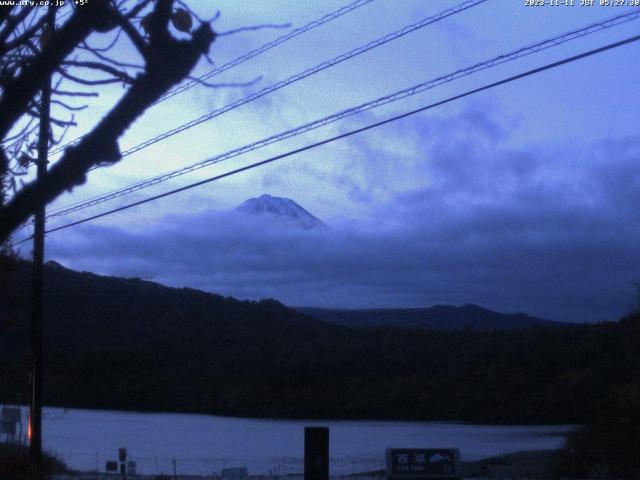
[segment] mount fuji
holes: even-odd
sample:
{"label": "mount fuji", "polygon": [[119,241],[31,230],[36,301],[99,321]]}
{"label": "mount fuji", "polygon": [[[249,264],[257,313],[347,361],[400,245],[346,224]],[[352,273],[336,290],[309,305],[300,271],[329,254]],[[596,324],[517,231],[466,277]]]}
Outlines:
{"label": "mount fuji", "polygon": [[234,210],[246,215],[253,215],[266,218],[270,217],[275,220],[286,223],[288,225],[306,229],[313,229],[327,226],[322,221],[310,213],[294,201],[288,198],[272,196],[267,194],[264,194],[256,198],[252,198],[247,200]]}

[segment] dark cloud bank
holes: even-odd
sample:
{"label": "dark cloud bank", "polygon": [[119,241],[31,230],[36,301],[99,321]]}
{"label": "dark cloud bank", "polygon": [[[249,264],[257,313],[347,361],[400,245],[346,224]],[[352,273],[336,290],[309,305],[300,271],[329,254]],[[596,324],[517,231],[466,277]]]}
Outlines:
{"label": "dark cloud bank", "polygon": [[[396,142],[412,145],[418,153],[401,171],[415,180],[408,189],[389,192],[384,203],[366,193],[381,188],[389,174],[388,163],[395,160],[388,151],[383,156],[365,148],[363,138],[353,142],[354,157],[346,163],[367,172],[356,185],[341,183],[357,201],[368,202],[372,215],[351,221],[324,219],[330,228],[309,230],[288,227],[265,218],[247,218],[234,212],[211,211],[172,217],[143,232],[88,224],[50,237],[48,255],[73,268],[123,276],[137,276],[176,286],[188,286],[243,298],[273,297],[290,305],[332,307],[393,307],[475,303],[504,312],[519,311],[551,319],[581,321],[615,319],[635,305],[634,283],[640,281],[640,137],[612,140],[580,148],[568,146],[543,150],[509,144],[509,134],[496,122],[481,112],[470,110],[452,119],[420,119],[385,132],[394,136]],[[371,173],[384,162],[383,175]],[[313,207],[301,199],[294,199],[313,212]]]}

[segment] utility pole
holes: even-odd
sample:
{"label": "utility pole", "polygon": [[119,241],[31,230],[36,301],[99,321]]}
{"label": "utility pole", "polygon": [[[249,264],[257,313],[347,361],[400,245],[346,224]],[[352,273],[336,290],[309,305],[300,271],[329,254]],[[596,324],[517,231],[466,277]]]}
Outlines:
{"label": "utility pole", "polygon": [[[34,232],[32,278],[31,321],[31,393],[30,416],[30,474],[31,480],[42,480],[42,474],[42,329],[43,307],[43,276],[45,225],[45,200],[40,198],[38,208],[34,217]],[[48,74],[43,83],[41,94],[37,168],[37,182],[44,182],[47,170],[50,130],[51,78]],[[41,49],[50,38],[55,28],[55,7],[49,6],[47,14],[47,19],[41,39]]]}

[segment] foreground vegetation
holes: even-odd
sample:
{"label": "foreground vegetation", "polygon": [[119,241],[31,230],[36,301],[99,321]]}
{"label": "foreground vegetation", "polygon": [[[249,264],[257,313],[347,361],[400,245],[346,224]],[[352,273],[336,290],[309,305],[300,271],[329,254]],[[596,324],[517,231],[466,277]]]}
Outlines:
{"label": "foreground vegetation", "polygon": [[[27,480],[29,477],[29,455],[28,448],[23,446],[0,443],[0,480]],[[55,474],[64,473],[68,471],[66,465],[58,459],[46,453],[43,456],[43,475],[47,476]]]}
{"label": "foreground vegetation", "polygon": [[558,474],[581,478],[637,478],[640,473],[640,406],[640,384],[636,381],[614,390],[605,395],[604,400],[599,400],[596,413],[586,419],[586,426],[569,436],[566,446],[556,457],[556,470]]}

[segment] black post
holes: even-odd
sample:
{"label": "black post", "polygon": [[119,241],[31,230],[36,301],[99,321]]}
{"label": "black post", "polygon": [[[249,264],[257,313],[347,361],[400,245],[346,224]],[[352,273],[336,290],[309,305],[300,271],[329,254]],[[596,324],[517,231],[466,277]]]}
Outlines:
{"label": "black post", "polygon": [[304,472],[304,480],[328,480],[329,476],[329,427],[305,427]]}
{"label": "black post", "polygon": [[127,456],[127,452],[126,448],[119,448],[120,473],[121,473],[123,479],[126,480],[127,476],[126,469]]}
{"label": "black post", "polygon": [[[30,424],[31,428],[30,451],[30,472],[32,480],[41,480],[42,476],[42,329],[43,303],[43,277],[45,222],[45,202],[41,200],[34,217],[34,235],[32,277],[31,322],[31,385]],[[37,181],[41,182],[45,180],[48,160],[50,117],[51,89],[51,79],[48,75],[43,84],[41,96],[37,167]],[[48,22],[44,28],[52,32],[55,27],[55,8],[50,6],[48,12]],[[43,35],[44,42],[50,35]]]}

